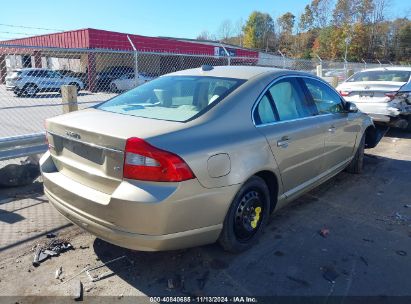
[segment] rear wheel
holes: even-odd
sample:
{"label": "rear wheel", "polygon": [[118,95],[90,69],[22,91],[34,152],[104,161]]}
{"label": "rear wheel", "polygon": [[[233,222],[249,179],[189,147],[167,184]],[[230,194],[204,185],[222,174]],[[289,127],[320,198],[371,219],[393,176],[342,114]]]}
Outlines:
{"label": "rear wheel", "polygon": [[118,89],[115,83],[114,82],[110,84],[110,91],[115,93],[118,92]]}
{"label": "rear wheel", "polygon": [[365,138],[365,134],[363,134],[360,142],[355,155],[351,162],[348,166],[346,170],[347,172],[357,174],[361,174],[363,171],[363,166],[364,168],[363,162],[364,158]]}
{"label": "rear wheel", "polygon": [[38,87],[34,84],[26,84],[23,89],[24,95],[31,97],[35,96],[39,91]]}
{"label": "rear wheel", "polygon": [[244,184],[236,195],[224,220],[223,229],[219,238],[219,242],[226,251],[233,252],[241,252],[251,247],[256,242],[268,220],[270,207],[270,201],[269,190],[264,180],[257,176],[253,176]]}
{"label": "rear wheel", "polygon": [[77,92],[78,94],[81,89],[80,85],[77,83],[71,83],[68,85],[72,85],[76,87]]}

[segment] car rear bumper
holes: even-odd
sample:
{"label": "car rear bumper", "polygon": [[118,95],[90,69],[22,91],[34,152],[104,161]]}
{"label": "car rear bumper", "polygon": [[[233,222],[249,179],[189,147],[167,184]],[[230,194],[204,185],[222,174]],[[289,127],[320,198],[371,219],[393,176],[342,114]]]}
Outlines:
{"label": "car rear bumper", "polygon": [[101,239],[113,244],[130,249],[145,251],[155,251],[172,250],[196,246],[215,242],[218,238],[222,228],[222,224],[199,228],[181,232],[162,235],[148,235],[133,233],[116,229],[102,225],[87,218],[82,216],[66,207],[65,204],[45,188],[45,193],[52,205],[66,218],[73,223]]}
{"label": "car rear bumper", "polygon": [[174,189],[166,194],[161,193],[164,182],[157,186],[151,184],[145,188],[143,183],[132,183],[126,180],[122,181],[116,190],[110,195],[82,185],[58,172],[50,169],[52,160],[48,151],[40,161],[45,193],[52,204],[59,212],[72,222],[100,238],[117,245],[132,249],[147,251],[170,250],[196,246],[215,242],[220,234],[225,215],[235,194],[240,185],[210,189],[202,187],[196,179],[176,184],[175,189],[173,185],[165,186]]}

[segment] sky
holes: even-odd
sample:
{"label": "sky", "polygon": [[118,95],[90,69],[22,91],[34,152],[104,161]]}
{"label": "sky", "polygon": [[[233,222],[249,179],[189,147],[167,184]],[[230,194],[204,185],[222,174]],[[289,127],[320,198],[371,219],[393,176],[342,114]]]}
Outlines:
{"label": "sky", "polygon": [[[311,0],[205,0],[175,0],[171,1],[163,0],[99,0],[79,0],[61,1],[39,0],[33,1],[20,0],[16,1],[4,1],[1,5],[2,13],[0,19],[0,40],[25,37],[32,35],[51,33],[57,30],[73,30],[83,28],[95,28],[148,36],[167,36],[172,37],[195,38],[203,31],[207,30],[211,33],[217,33],[220,25],[224,20],[231,20],[234,25],[241,19],[245,21],[250,13],[255,10],[269,13],[274,19],[288,11],[298,16],[303,12],[305,5],[311,2]],[[390,18],[410,16],[411,4],[405,0],[391,0],[389,14]],[[32,29],[35,27],[44,29]]]}

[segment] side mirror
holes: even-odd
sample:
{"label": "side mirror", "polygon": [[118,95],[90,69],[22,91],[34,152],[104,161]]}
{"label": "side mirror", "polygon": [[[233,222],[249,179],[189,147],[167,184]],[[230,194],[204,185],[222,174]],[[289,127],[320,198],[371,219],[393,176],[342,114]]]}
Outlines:
{"label": "side mirror", "polygon": [[357,106],[353,103],[352,102],[348,102],[346,101],[344,106],[346,111],[349,113],[357,113],[358,111],[358,110]]}

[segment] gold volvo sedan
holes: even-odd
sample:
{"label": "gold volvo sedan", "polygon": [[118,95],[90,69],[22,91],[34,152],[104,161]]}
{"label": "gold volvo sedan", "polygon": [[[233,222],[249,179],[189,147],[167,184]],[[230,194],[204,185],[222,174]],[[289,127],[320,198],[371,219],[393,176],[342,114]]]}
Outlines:
{"label": "gold volvo sedan", "polygon": [[380,136],[369,117],[358,111],[354,105],[343,100],[336,91],[321,79],[305,73],[260,67],[202,66],[201,68],[186,70],[165,75],[91,108],[47,119],[46,125],[49,150],[40,161],[46,195],[58,211],[74,223],[100,238],[120,246],[143,251],[171,250],[201,245],[218,241],[226,251],[239,252],[249,248],[260,235],[272,212],[345,169],[354,173],[360,173],[363,166],[364,148],[376,146]]}

